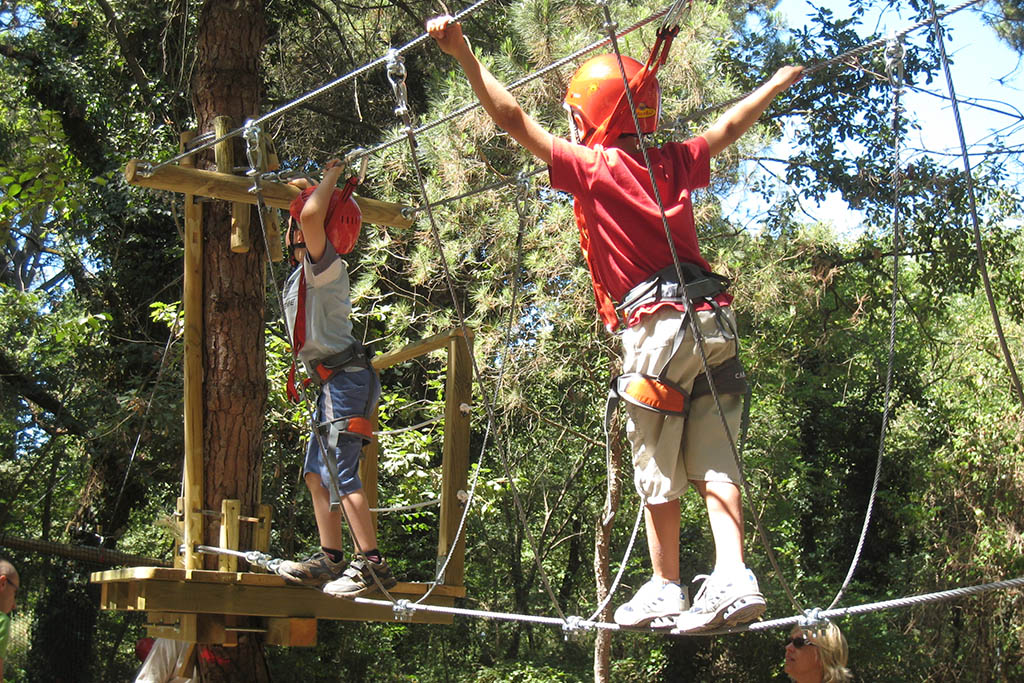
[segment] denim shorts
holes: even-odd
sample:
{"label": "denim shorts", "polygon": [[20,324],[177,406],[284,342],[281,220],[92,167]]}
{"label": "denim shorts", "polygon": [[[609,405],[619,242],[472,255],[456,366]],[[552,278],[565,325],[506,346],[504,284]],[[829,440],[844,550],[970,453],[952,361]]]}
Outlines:
{"label": "denim shorts", "polygon": [[[366,417],[379,398],[380,390],[379,380],[375,371],[365,368],[338,371],[328,382],[322,385],[318,401],[315,419],[318,425],[331,425],[336,418]],[[357,472],[362,455],[363,439],[358,436],[342,432],[333,436],[329,430],[325,428],[310,434],[303,470],[303,474],[310,473],[319,474],[322,484],[326,487],[331,475],[321,454],[321,444],[332,452],[338,463],[338,490],[341,495],[346,495],[363,488]]]}

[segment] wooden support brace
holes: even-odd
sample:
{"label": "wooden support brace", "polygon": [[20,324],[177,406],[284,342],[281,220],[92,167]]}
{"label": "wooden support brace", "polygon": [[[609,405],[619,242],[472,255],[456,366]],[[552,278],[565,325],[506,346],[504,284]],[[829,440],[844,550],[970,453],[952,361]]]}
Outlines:
{"label": "wooden support brace", "polygon": [[[237,253],[247,253],[251,247],[251,240],[249,228],[250,222],[250,207],[248,203],[232,202],[231,231],[231,251]],[[219,173],[234,174],[234,163],[233,138],[228,138],[220,141],[214,147],[216,168]],[[233,130],[233,120],[227,116],[219,116],[214,119],[214,133],[217,138],[222,138]]]}
{"label": "wooden support brace", "polygon": [[[271,524],[273,512],[273,506],[266,504],[258,504],[257,509],[258,520],[253,535],[253,541],[254,549],[265,553],[269,553],[270,545],[270,540]],[[250,566],[250,570],[255,569]]]}
{"label": "wooden support brace", "polygon": [[[203,209],[192,194],[185,194],[185,239],[183,308],[184,312],[184,434],[185,465],[183,479],[184,493],[182,507],[184,555],[184,565],[186,569],[202,568],[203,564],[202,556],[194,550],[195,545],[204,543],[202,512],[203,490],[203,397],[202,393],[203,371],[203,269]],[[182,136],[182,147],[188,140]]]}
{"label": "wooden support brace", "polygon": [[[155,189],[193,194],[227,201],[257,204],[257,199],[248,190],[253,186],[250,179],[225,173],[168,165],[147,175],[140,172],[140,165],[144,170],[148,164],[140,160],[130,160],[126,166],[124,174],[128,184]],[[361,210],[363,222],[400,228],[409,228],[413,222],[412,218],[401,213],[406,207],[398,204],[354,196]],[[287,183],[265,182],[261,188],[266,205],[276,208],[286,209],[301,190]]]}
{"label": "wooden support brace", "polygon": [[457,535],[465,503],[459,499],[459,492],[466,489],[469,458],[470,428],[470,415],[468,408],[472,401],[472,339],[453,332],[448,336],[448,364],[445,389],[445,423],[442,462],[441,505],[437,555],[438,569],[448,557],[447,567],[441,579],[445,584],[462,585],[464,578],[465,535]]}
{"label": "wooden support brace", "polygon": [[317,618],[267,618],[266,644],[295,647],[314,647],[317,642]]}
{"label": "wooden support brace", "polygon": [[[239,536],[239,519],[241,507],[240,499],[222,499],[221,504],[220,537],[220,547],[232,550],[238,550]],[[218,555],[218,567],[220,571],[233,572],[237,571],[237,557],[230,555]]]}

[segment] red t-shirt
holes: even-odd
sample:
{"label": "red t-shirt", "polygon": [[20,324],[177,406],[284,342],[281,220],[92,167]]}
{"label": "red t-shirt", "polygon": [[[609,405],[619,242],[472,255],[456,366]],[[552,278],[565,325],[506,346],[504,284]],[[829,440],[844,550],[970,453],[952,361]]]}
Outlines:
{"label": "red t-shirt", "polygon": [[[551,187],[574,194],[577,210],[584,216],[587,232],[581,238],[596,289],[603,288],[617,303],[633,287],[673,262],[658,204],[654,197],[649,174],[641,154],[631,155],[616,148],[586,147],[555,137],[549,171]],[[710,183],[710,157],[707,142],[700,136],[681,143],[669,143],[659,149],[649,149],[648,153],[678,256],[681,260],[709,270],[709,265],[701,255],[696,234],[690,192]],[[660,303],[640,308],[627,323],[631,325],[642,315],[667,305],[683,310],[680,304]],[[732,298],[724,293],[715,298],[720,304],[727,305]]]}

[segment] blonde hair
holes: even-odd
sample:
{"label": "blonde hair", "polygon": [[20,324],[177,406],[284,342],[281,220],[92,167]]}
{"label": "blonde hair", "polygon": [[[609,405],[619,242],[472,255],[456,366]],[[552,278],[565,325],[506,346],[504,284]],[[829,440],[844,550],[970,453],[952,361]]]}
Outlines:
{"label": "blonde hair", "polygon": [[852,674],[846,666],[848,659],[848,647],[847,642],[838,626],[830,622],[825,622],[817,626],[801,629],[803,635],[811,641],[817,647],[819,656],[823,666],[823,683],[844,683],[852,680]]}

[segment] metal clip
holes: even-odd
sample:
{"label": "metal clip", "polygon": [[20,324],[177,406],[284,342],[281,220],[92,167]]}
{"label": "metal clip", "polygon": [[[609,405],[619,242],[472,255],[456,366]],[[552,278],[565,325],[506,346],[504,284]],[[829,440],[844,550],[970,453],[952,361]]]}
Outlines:
{"label": "metal clip", "polygon": [[253,119],[248,119],[244,126],[242,136],[246,143],[246,154],[250,168],[245,175],[252,177],[258,175],[262,166],[262,162],[260,144],[260,129]]}
{"label": "metal clip", "polygon": [[396,620],[403,621],[411,621],[412,618],[415,611],[408,599],[399,599],[393,603],[393,613]]}
{"label": "metal clip", "polygon": [[149,162],[141,161],[136,164],[135,169],[136,176],[144,178],[149,178],[153,176],[153,165]]}
{"label": "metal clip", "polygon": [[396,115],[406,119],[408,115],[407,90],[405,81],[407,73],[404,63],[404,59],[396,49],[393,48],[388,50],[386,57],[387,61],[387,71],[388,79],[391,85],[396,98],[397,105],[394,111]]}
{"label": "metal clip", "polygon": [[888,78],[891,85],[895,88],[902,88],[904,84],[904,67],[903,60],[905,52],[902,42],[902,35],[898,34],[894,34],[887,40],[885,50],[886,69]]}
{"label": "metal clip", "polygon": [[368,162],[368,154],[365,148],[360,147],[355,149],[345,156],[344,161],[345,166],[349,168],[355,169],[355,165],[358,161],[359,166],[357,174],[360,185],[365,179]]}

